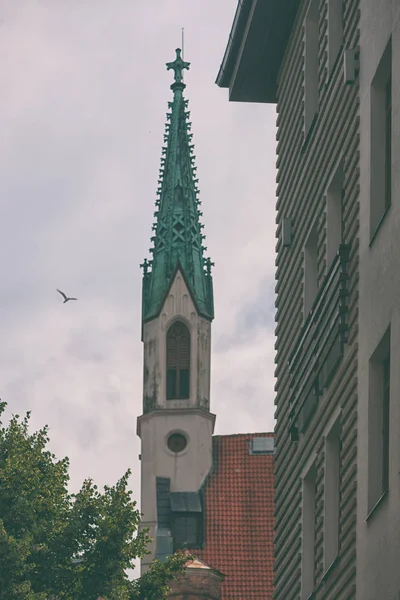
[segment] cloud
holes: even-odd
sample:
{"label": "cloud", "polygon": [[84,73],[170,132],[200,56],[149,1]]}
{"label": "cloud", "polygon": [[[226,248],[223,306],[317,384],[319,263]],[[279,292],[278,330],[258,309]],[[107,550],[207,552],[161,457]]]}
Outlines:
{"label": "cloud", "polygon": [[[49,423],[52,451],[71,458],[71,486],[76,490],[85,477],[94,477],[99,484],[115,482],[129,466],[133,468],[132,490],[139,501],[140,483],[140,441],[136,435],[136,418],[142,412],[141,275],[139,264],[148,255],[167,102],[171,99],[171,73],[164,69],[181,40],[181,28],[185,27],[185,59],[192,62],[185,79],[192,123],[208,253],[217,264],[213,270],[216,318],[213,324],[212,375],[212,409],[217,415],[216,434],[273,429],[273,329],[275,218],[275,106],[228,103],[228,93],[214,85],[236,9],[236,0],[192,2],[153,0],[147,3],[101,0],[76,3],[16,0],[3,7],[0,42],[0,128],[0,221],[1,251],[0,328],[2,334],[0,352],[1,397],[9,403],[9,413],[31,411],[33,428]],[[78,297],[78,302],[64,305],[55,288]]]}

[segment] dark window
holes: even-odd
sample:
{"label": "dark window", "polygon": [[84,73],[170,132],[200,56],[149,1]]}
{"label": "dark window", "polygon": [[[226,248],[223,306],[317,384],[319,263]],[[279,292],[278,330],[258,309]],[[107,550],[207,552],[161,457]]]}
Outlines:
{"label": "dark window", "polygon": [[197,515],[189,515],[191,514],[183,516],[176,516],[174,519],[173,531],[174,545],[174,550],[182,548],[184,544],[187,544],[189,548],[196,548],[199,544],[199,519]]}
{"label": "dark window", "polygon": [[341,425],[339,419],[326,437],[325,454],[325,507],[324,524],[325,528],[324,535],[324,565],[325,571],[329,568],[337,556],[339,551],[340,511],[340,479],[341,475],[340,468],[341,434]]}
{"label": "dark window", "polygon": [[187,445],[187,441],[185,436],[183,434],[179,433],[173,433],[168,439],[167,444],[169,449],[173,452],[177,453],[181,452],[185,449]]}
{"label": "dark window", "polygon": [[383,391],[382,424],[382,492],[388,491],[389,486],[389,438],[390,416],[390,358],[387,358],[383,364]]}
{"label": "dark window", "polygon": [[371,92],[370,96],[371,110],[370,153],[370,237],[372,242],[391,204],[392,182],[392,79],[392,46],[390,38],[371,83]]}
{"label": "dark window", "polygon": [[176,321],[169,329],[167,335],[167,399],[188,399],[190,395],[190,334],[188,328],[182,322]]}
{"label": "dark window", "polygon": [[388,328],[370,359],[369,364],[369,390],[368,413],[368,518],[375,512],[375,508],[380,502],[389,488],[389,454],[390,437],[390,328]]}
{"label": "dark window", "polygon": [[392,154],[391,150],[392,140],[392,81],[390,77],[386,84],[385,91],[385,210],[391,205],[391,170]]}

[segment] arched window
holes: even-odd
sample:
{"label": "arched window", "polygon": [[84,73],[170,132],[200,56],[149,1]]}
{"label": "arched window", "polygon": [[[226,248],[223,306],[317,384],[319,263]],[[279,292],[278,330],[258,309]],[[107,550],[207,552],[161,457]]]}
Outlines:
{"label": "arched window", "polygon": [[179,320],[172,324],[167,333],[167,399],[188,399],[190,395],[190,334],[186,325]]}

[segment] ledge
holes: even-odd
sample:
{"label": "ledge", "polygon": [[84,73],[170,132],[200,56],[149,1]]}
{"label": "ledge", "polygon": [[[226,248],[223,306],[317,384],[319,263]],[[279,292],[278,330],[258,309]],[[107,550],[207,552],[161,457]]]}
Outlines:
{"label": "ledge", "polygon": [[151,417],[155,416],[164,417],[171,415],[190,415],[194,414],[210,420],[212,423],[212,433],[214,433],[214,429],[215,425],[216,415],[200,408],[191,407],[189,408],[179,408],[171,409],[165,408],[156,409],[142,415],[137,418],[137,435],[141,438],[141,424],[146,421]]}

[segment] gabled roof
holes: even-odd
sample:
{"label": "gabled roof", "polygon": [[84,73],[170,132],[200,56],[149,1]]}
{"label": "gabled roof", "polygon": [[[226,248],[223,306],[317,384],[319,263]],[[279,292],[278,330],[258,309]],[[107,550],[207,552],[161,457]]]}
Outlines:
{"label": "gabled roof", "polygon": [[263,454],[252,453],[252,439],[263,437],[275,437],[270,433],[213,436],[213,452],[214,466],[205,484],[205,537],[202,549],[190,549],[190,553],[225,575],[221,590],[221,600],[271,600],[273,592],[273,546],[274,524],[274,464],[273,453]]}
{"label": "gabled roof", "polygon": [[181,50],[177,48],[175,61],[167,64],[167,69],[174,69],[175,80],[171,87],[174,95],[172,102],[167,103],[171,111],[167,113],[166,131],[164,137],[166,144],[162,149],[161,166],[158,185],[155,215],[156,219],[153,227],[154,235],[151,239],[154,245],[149,251],[154,255],[151,261],[144,260],[142,311],[143,323],[158,315],[175,273],[178,267],[182,270],[186,282],[201,315],[213,319],[213,296],[210,259],[205,259],[203,254],[206,249],[203,245],[202,225],[199,220],[202,215],[199,209],[200,203],[198,196],[194,150],[192,142],[191,125],[188,121],[190,114],[187,110],[188,102],[183,96],[184,85],[182,71],[189,68],[189,63],[183,61],[180,55]]}

